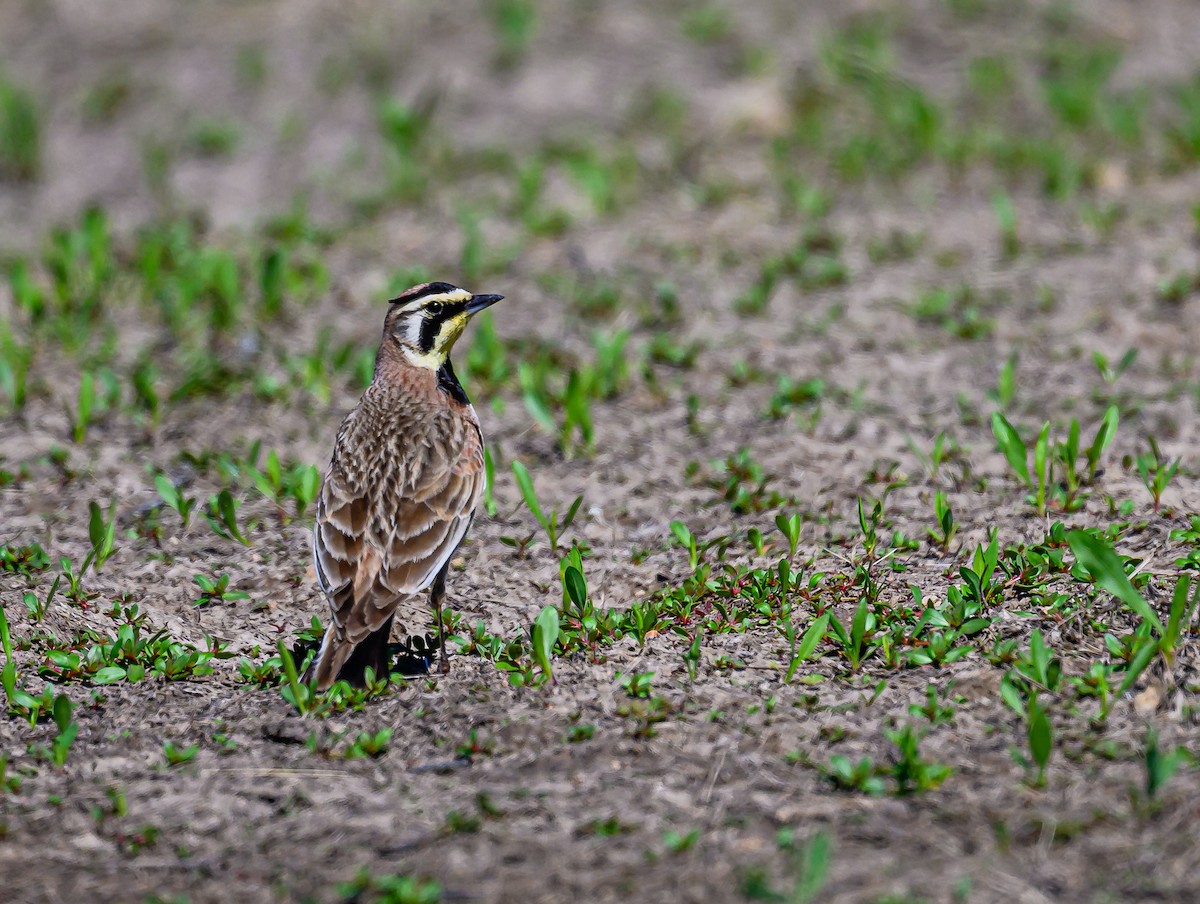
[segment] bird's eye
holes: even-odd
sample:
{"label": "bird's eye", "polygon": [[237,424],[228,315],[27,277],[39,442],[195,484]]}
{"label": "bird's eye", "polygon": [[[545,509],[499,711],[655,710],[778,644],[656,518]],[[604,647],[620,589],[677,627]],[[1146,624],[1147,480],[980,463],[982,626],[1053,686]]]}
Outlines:
{"label": "bird's eye", "polygon": [[425,305],[425,310],[428,315],[437,317],[443,311],[443,304],[438,301],[431,301]]}

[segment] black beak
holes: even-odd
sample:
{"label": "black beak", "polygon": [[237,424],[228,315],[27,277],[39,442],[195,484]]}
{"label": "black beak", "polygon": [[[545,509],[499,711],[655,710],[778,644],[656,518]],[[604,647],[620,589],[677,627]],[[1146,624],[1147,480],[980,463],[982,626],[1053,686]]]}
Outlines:
{"label": "black beak", "polygon": [[473,315],[489,307],[504,298],[504,295],[494,294],[487,294],[483,295],[473,295],[466,307],[466,311],[469,315]]}

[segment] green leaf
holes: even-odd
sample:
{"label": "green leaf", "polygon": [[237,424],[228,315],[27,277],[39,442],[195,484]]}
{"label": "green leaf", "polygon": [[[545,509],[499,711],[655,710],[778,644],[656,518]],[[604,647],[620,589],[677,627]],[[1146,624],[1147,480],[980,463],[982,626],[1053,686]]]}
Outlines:
{"label": "green leaf", "polygon": [[829,625],[830,613],[825,613],[815,620],[806,631],[796,649],[795,659],[801,661],[807,660],[813,653],[827,631]]}
{"label": "green leaf", "polygon": [[1029,474],[1026,447],[1017,432],[1001,413],[995,412],[992,417],[992,429],[1000,450],[1005,456],[1010,466],[1022,480],[1026,486],[1032,486],[1032,482]]}
{"label": "green leaf", "polygon": [[540,506],[533,484],[531,476],[523,463],[515,459],[512,463],[512,469],[520,491],[528,508],[543,527],[547,526],[547,520]]}
{"label": "green leaf", "polygon": [[569,598],[581,612],[586,604],[587,596],[586,582],[582,573],[573,565],[568,565],[565,570],[563,580]]}
{"label": "green leaf", "polygon": [[808,904],[816,900],[827,878],[830,861],[830,838],[824,831],[818,831],[810,839],[798,856],[797,873],[792,899],[795,904]]}
{"label": "green leaf", "polygon": [[1149,640],[1145,640],[1134,655],[1127,667],[1125,676],[1117,692],[1118,697],[1123,696],[1135,683],[1140,675],[1150,663],[1158,651],[1158,644]]}
{"label": "green leaf", "polygon": [[485,510],[489,517],[495,517],[497,509],[493,494],[495,479],[495,466],[493,457],[489,448],[485,444],[484,451],[484,471],[485,477],[484,500]]}
{"label": "green leaf", "polygon": [[692,541],[692,535],[690,531],[682,521],[678,520],[673,520],[670,524],[670,529],[680,544],[686,548],[690,548]]}
{"label": "green leaf", "polygon": [[96,684],[104,685],[114,683],[123,680],[126,676],[126,669],[119,666],[106,666],[95,673],[92,677],[92,681]]}
{"label": "green leaf", "polygon": [[567,511],[562,520],[560,527],[560,532],[565,532],[572,524],[583,502],[583,496],[581,495],[576,497]]}
{"label": "green leaf", "polygon": [[169,507],[178,510],[180,494],[178,490],[166,475],[159,473],[155,479],[155,486],[160,496]]}
{"label": "green leaf", "polygon": [[65,732],[71,723],[72,705],[69,697],[65,694],[60,693],[54,700],[52,707],[52,715],[55,723],[60,732]]}
{"label": "green leaf", "polygon": [[1089,531],[1077,530],[1067,532],[1067,540],[1078,562],[1091,574],[1097,585],[1122,601],[1152,627],[1160,637],[1164,632],[1164,626],[1149,604],[1134,587],[1126,575],[1120,558],[1108,543]]}
{"label": "green leaf", "polygon": [[1045,769],[1051,757],[1053,749],[1053,741],[1052,728],[1045,712],[1036,700],[1030,700],[1028,718],[1028,743],[1033,760],[1040,770]]}
{"label": "green leaf", "polygon": [[532,632],[533,650],[533,656],[543,674],[552,681],[551,655],[553,647],[559,636],[559,617],[558,612],[553,606],[545,606],[534,621]]}
{"label": "green leaf", "polygon": [[523,396],[524,403],[531,416],[543,429],[550,433],[557,433],[557,427],[549,410],[541,399],[534,392],[526,391]]}
{"label": "green leaf", "polygon": [[864,597],[856,610],[851,626],[850,637],[852,643],[856,649],[861,648],[862,643],[865,636],[869,610],[867,601]]}

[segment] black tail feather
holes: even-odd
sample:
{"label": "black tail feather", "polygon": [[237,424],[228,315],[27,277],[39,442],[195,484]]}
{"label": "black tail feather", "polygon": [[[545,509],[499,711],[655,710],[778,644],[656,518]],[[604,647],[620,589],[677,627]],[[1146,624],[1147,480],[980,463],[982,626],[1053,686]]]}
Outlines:
{"label": "black tail feather", "polygon": [[392,627],[393,618],[389,617],[382,626],[358,643],[338,672],[337,679],[346,681],[353,685],[362,687],[365,683],[365,670],[369,667],[373,669],[376,678],[388,676],[390,662],[388,646]]}

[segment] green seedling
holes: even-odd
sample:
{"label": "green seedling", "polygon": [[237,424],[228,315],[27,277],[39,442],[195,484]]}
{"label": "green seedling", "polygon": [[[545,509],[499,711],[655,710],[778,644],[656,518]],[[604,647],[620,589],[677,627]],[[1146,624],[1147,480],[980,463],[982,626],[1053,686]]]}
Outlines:
{"label": "green seedling", "polygon": [[[558,639],[560,630],[558,610],[551,606],[545,606],[535,620],[531,630],[532,654],[546,681],[553,682],[553,678],[551,662],[554,646]],[[568,566],[568,574],[577,575],[581,581],[582,575],[572,566]],[[574,583],[573,577],[567,586]],[[582,593],[586,598],[586,589]]]}
{"label": "green seedling", "polygon": [[688,852],[695,847],[701,836],[701,829],[694,829],[684,833],[680,833],[673,830],[668,830],[663,833],[663,842],[667,851],[676,855]]}
{"label": "green seedling", "polygon": [[489,446],[484,446],[484,465],[485,481],[483,501],[487,515],[492,518],[496,517],[498,507],[494,497],[495,469],[495,462]]}
{"label": "green seedling", "polygon": [[701,558],[701,552],[698,547],[697,539],[682,521],[674,520],[670,523],[670,528],[676,540],[688,553],[689,565],[693,572],[698,568]]}
{"label": "green seedling", "polygon": [[4,655],[4,664],[0,671],[0,687],[4,692],[8,714],[25,718],[31,726],[36,724],[41,716],[52,711],[54,704],[53,689],[48,684],[39,697],[35,697],[24,690],[23,684],[19,684],[8,620],[2,607],[0,607],[0,647]]}
{"label": "green seedling", "polygon": [[1105,385],[1112,387],[1136,360],[1138,353],[1137,348],[1130,348],[1114,363],[1110,363],[1109,358],[1099,351],[1093,352],[1092,361]]}
{"label": "green seedling", "polygon": [[103,638],[92,632],[84,634],[66,648],[53,648],[46,651],[47,662],[39,668],[39,675],[56,683],[86,681],[100,685],[121,681],[138,682],[149,676],[170,680],[178,680],[212,673],[212,660],[230,657],[220,643],[209,638],[209,649],[203,650],[168,637],[165,628],[147,637],[141,629],[145,617],[136,614],[136,607],[132,607],[127,622],[119,626],[115,638]]}
{"label": "green seedling", "polygon": [[1001,686],[1001,695],[1024,721],[1026,729],[1026,741],[1029,751],[1029,757],[1025,756],[1015,748],[1011,749],[1014,759],[1027,770],[1036,769],[1036,775],[1030,783],[1035,787],[1044,787],[1046,770],[1052,756],[1054,747],[1053,729],[1045,710],[1040,704],[1037,689],[1031,689],[1026,700],[1022,702],[1006,677]]}
{"label": "green seedling", "polygon": [[919,745],[924,736],[923,732],[917,730],[910,724],[901,729],[884,731],[888,740],[896,746],[892,774],[897,784],[897,794],[904,795],[936,789],[949,777],[953,770],[949,767],[939,763],[923,759],[920,754]]}
{"label": "green seedling", "polygon": [[358,734],[354,741],[349,744],[343,753],[344,758],[348,759],[365,758],[377,758],[384,755],[388,751],[393,733],[393,728],[385,727],[376,732],[363,731]]}
{"label": "green seedling", "polygon": [[1016,368],[1018,360],[1016,353],[1012,353],[1006,360],[1000,371],[995,390],[988,390],[988,397],[995,401],[1001,410],[1008,409],[1012,404],[1015,397],[1016,385]]}
{"label": "green seedling", "polygon": [[78,724],[72,717],[73,706],[67,694],[59,694],[54,699],[52,710],[52,716],[58,731],[51,744],[51,760],[55,766],[61,767],[65,765],[70,750],[76,738],[78,731]]}
{"label": "green seedling", "polygon": [[89,428],[94,420],[98,403],[94,376],[91,371],[86,371],[81,374],[75,408],[67,411],[68,420],[71,424],[71,436],[74,443],[79,444],[84,442]]}
{"label": "green seedling", "polygon": [[741,449],[736,454],[728,456],[723,460],[712,462],[714,477],[705,483],[719,492],[735,514],[742,514],[767,510],[795,502],[768,488],[771,482],[777,479],[775,475],[767,473],[761,464],[755,460],[747,449]]}
{"label": "green seedling", "polygon": [[0,571],[28,575],[46,569],[50,563],[49,557],[40,544],[35,541],[22,545],[8,544],[0,545]]}
{"label": "green seedling", "polygon": [[1110,635],[1105,636],[1106,645],[1115,656],[1127,662],[1125,676],[1117,692],[1118,697],[1130,689],[1157,654],[1161,654],[1168,665],[1173,664],[1181,640],[1191,629],[1200,601],[1200,585],[1192,593],[1190,576],[1182,575],[1177,579],[1166,625],[1129,579],[1120,557],[1106,541],[1091,531],[1068,531],[1067,538],[1078,563],[1098,586],[1123,602],[1127,608],[1141,619],[1142,623],[1125,645]]}
{"label": "green seedling", "polygon": [[773,420],[782,420],[795,411],[798,417],[802,416],[801,423],[811,433],[820,421],[822,411],[821,406],[826,394],[827,386],[824,380],[817,378],[796,381],[786,375],[780,375],[763,417]]}
{"label": "green seedling", "polygon": [[560,575],[563,585],[563,604],[565,612],[568,603],[572,603],[576,608],[576,615],[582,617],[594,611],[588,596],[586,580],[584,573],[583,557],[585,548],[574,542],[571,548],[560,561]]}
{"label": "green seedling", "polygon": [[[93,501],[89,503],[89,537],[91,544],[90,563],[97,572],[112,554],[115,542],[116,520],[115,516],[116,500],[114,499],[109,508],[107,518],[97,503]],[[86,560],[81,572],[87,569],[87,564]]]}
{"label": "green seedling", "polygon": [[537,496],[531,476],[521,461],[513,461],[512,468],[518,487],[527,506],[545,532],[551,551],[557,554],[562,534],[571,526],[583,502],[583,496],[577,496],[560,520],[558,512],[552,509],[548,516],[544,513]]}
{"label": "green seedling", "polygon": [[178,487],[164,474],[158,474],[155,479],[156,488],[159,495],[167,506],[176,512],[180,517],[184,531],[188,529],[191,517],[197,503],[197,499],[187,497],[183,492],[182,488]]}
{"label": "green seedling", "polygon": [[879,770],[869,757],[864,756],[857,762],[853,762],[847,756],[838,754],[831,757],[829,765],[824,771],[826,777],[838,790],[855,791],[878,797],[886,792],[885,783],[879,776]]}
{"label": "green seedling", "polygon": [[1145,622],[1151,626],[1157,635],[1162,636],[1166,629],[1151,606],[1129,580],[1120,558],[1107,541],[1092,531],[1076,530],[1067,533],[1066,538],[1075,557],[1099,587],[1119,599]]}
{"label": "green seedling", "polygon": [[962,456],[962,450],[954,439],[943,432],[939,432],[933,441],[931,451],[927,454],[922,450],[911,436],[906,436],[906,441],[909,448],[919,460],[930,481],[936,481],[942,465],[953,458]]}
{"label": "green seedling", "polygon": [[26,90],[0,74],[0,180],[31,181],[37,178],[41,171],[41,119],[33,96]]}
{"label": "green seedling", "polygon": [[300,518],[315,499],[320,485],[320,472],[314,465],[293,464],[285,467],[275,451],[271,450],[267,455],[262,470],[253,464],[249,465],[250,476],[258,491],[279,506],[282,515],[283,504],[290,498],[294,503],[295,515]]}
{"label": "green seedling", "polygon": [[828,876],[831,858],[831,844],[828,834],[823,831],[815,832],[804,844],[796,845],[792,829],[782,829],[778,834],[778,845],[792,856],[793,881],[790,890],[779,891],[771,887],[764,872],[758,869],[750,871],[745,878],[742,891],[746,898],[753,900],[784,902],[788,904],[808,904],[820,900],[820,895]]}
{"label": "green seedling", "polygon": [[1095,480],[1101,459],[1104,453],[1111,445],[1115,438],[1119,421],[1119,413],[1116,405],[1112,405],[1107,408],[1093,441],[1086,451],[1086,457],[1088,469],[1088,481],[1091,482]]}
{"label": "green seedling", "polygon": [[8,756],[0,753],[0,798],[7,794],[19,794],[21,789],[21,780],[18,775],[8,775]]}
{"label": "green seedling", "polygon": [[1187,748],[1179,747],[1167,752],[1160,749],[1157,729],[1152,725],[1148,725],[1146,729],[1143,760],[1146,774],[1145,789],[1146,799],[1152,803],[1156,801],[1159,793],[1181,765],[1195,763],[1195,758]]}
{"label": "green seedling", "polygon": [[784,536],[788,544],[789,554],[789,559],[793,559],[796,554],[799,542],[802,524],[801,517],[798,513],[787,516],[781,513],[775,516],[775,525]]}
{"label": "green seedling", "polygon": [[352,882],[342,883],[337,888],[338,901],[342,904],[357,904],[357,902],[374,901],[380,904],[439,904],[442,899],[441,887],[435,881],[416,878],[412,876],[391,874],[374,876],[364,867]]}
{"label": "green seedling", "polygon": [[1087,464],[1086,477],[1077,464],[1080,451],[1080,428],[1078,420],[1072,418],[1065,442],[1051,442],[1049,422],[1042,426],[1032,448],[1033,470],[1029,466],[1029,450],[1013,426],[998,411],[992,415],[992,428],[999,449],[1005,456],[1012,470],[1033,493],[1031,499],[1040,514],[1044,514],[1051,499],[1058,509],[1075,512],[1081,505],[1080,490],[1082,483],[1094,481],[1102,456],[1114,439],[1118,421],[1116,406],[1111,406],[1106,411],[1092,443],[1084,452]]}
{"label": "green seedling", "polygon": [[227,157],[233,153],[240,141],[241,133],[238,124],[228,120],[208,118],[202,118],[193,123],[183,138],[184,149],[190,153],[203,158],[214,158]]}
{"label": "green seedling", "polygon": [[489,5],[491,18],[498,46],[498,63],[503,67],[512,67],[523,59],[536,33],[538,18],[537,4],[531,0],[494,0]]}
{"label": "green seedling", "polygon": [[29,371],[34,357],[32,344],[20,345],[12,334],[11,326],[6,322],[0,325],[0,389],[8,399],[10,409],[12,413],[19,414],[24,411],[28,397],[27,388]]}
{"label": "green seedling", "polygon": [[159,371],[149,358],[143,356],[135,363],[130,373],[134,404],[137,410],[148,416],[151,424],[157,427],[161,418],[161,397],[158,389]]}
{"label": "green seedling", "polygon": [[693,637],[691,642],[683,655],[690,682],[695,682],[697,679],[702,656],[701,649],[701,644],[702,638],[700,633],[696,633]]}
{"label": "green seedling", "polygon": [[249,593],[229,589],[230,579],[229,574],[222,574],[215,580],[197,573],[194,578],[201,591],[201,595],[192,602],[194,606],[201,607],[221,602],[230,602],[250,598]]}
{"label": "green seedling", "polygon": [[831,615],[827,613],[821,615],[808,627],[803,636],[799,636],[794,627],[790,612],[781,619],[780,629],[789,643],[789,663],[784,679],[785,684],[790,683],[800,665],[812,657],[821,641],[828,631]]}
{"label": "green seedling", "polygon": [[1002,414],[995,412],[992,417],[992,430],[1000,450],[1004,455],[1013,471],[1028,488],[1033,486],[1028,466],[1028,453],[1025,445],[1017,432]]}
{"label": "green seedling", "polygon": [[830,613],[829,627],[841,650],[850,665],[851,670],[857,672],[863,660],[869,656],[872,649],[871,639],[877,619],[870,610],[868,601],[864,598],[858,605],[848,631],[836,617]]}
{"label": "green seedling", "polygon": [[757,556],[761,557],[764,556],[768,545],[766,540],[761,531],[756,527],[748,529],[746,536],[747,540],[755,550]]}
{"label": "green seedling", "polygon": [[985,315],[984,302],[976,288],[966,284],[949,288],[939,287],[925,291],[908,308],[918,321],[938,326],[955,338],[967,340],[976,340],[985,338],[991,334],[995,327],[994,321]]}
{"label": "green seedling", "polygon": [[240,501],[234,499],[229,490],[223,490],[218,494],[211,496],[205,511],[205,516],[210,526],[217,535],[225,539],[233,540],[249,547],[252,543],[246,538],[238,524],[237,517],[237,510],[240,505]]}
{"label": "green seedling", "polygon": [[926,689],[926,702],[922,704],[914,704],[909,706],[908,710],[912,715],[926,718],[932,725],[949,724],[954,722],[954,708],[948,704],[943,705],[939,699],[938,687],[931,682]]}
{"label": "green seedling", "polygon": [[291,653],[280,638],[277,642],[277,650],[286,682],[280,689],[281,696],[302,715],[310,713],[315,708],[317,693],[314,686],[308,683],[301,682],[297,670],[296,665]]}
{"label": "green seedling", "polygon": [[936,527],[927,531],[931,540],[937,544],[944,554],[948,555],[950,548],[958,529],[952,510],[943,491],[937,490],[935,494],[934,508]]}
{"label": "green seedling", "polygon": [[183,747],[179,747],[169,740],[164,742],[163,749],[164,759],[168,767],[173,767],[193,762],[200,748],[200,744],[194,744]]}
{"label": "green seedling", "polygon": [[1003,192],[997,192],[992,197],[992,205],[997,221],[1000,237],[1000,244],[1002,253],[1005,258],[1013,258],[1020,252],[1021,244],[1014,207],[1010,196]]}
{"label": "green seedling", "polygon": [[1094,720],[1098,723],[1106,722],[1114,697],[1114,685],[1112,674],[1115,667],[1111,663],[1092,663],[1087,673],[1080,676],[1072,676],[1070,680],[1080,697],[1094,697],[1099,701],[1100,709]]}
{"label": "green seedling", "polygon": [[86,595],[83,590],[82,583],[84,577],[93,560],[93,555],[89,552],[77,572],[71,559],[65,556],[59,561],[62,572],[61,576],[67,580],[66,597],[78,604],[83,605],[86,599]]}
{"label": "green seedling", "polygon": [[559,445],[564,451],[571,447],[571,436],[577,432],[580,439],[580,445],[585,452],[591,450],[594,442],[594,430],[591,415],[591,393],[584,377],[578,370],[570,370],[563,399],[564,420],[559,430]]}
{"label": "green seedling", "polygon": [[1155,513],[1159,512],[1162,495],[1173,478],[1183,459],[1179,458],[1170,463],[1163,457],[1154,437],[1149,437],[1150,453],[1139,454],[1136,458],[1136,467],[1143,483],[1151,495]]}

